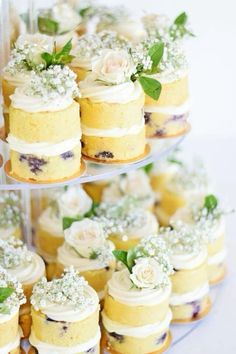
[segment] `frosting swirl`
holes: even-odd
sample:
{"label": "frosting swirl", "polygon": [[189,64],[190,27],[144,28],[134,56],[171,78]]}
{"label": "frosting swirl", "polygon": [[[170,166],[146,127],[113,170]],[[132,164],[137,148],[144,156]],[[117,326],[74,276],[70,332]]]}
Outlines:
{"label": "frosting swirl", "polygon": [[61,219],[59,214],[54,211],[52,207],[48,207],[48,208],[44,210],[42,214],[40,216],[38,221],[39,223],[40,228],[44,230],[49,232],[51,236],[60,237],[64,238],[62,224]]}
{"label": "frosting swirl", "polygon": [[205,262],[206,262],[207,258],[207,250],[205,249],[198,253],[199,254],[193,253],[175,253],[170,255],[170,260],[174,268],[179,269],[177,270],[188,269],[193,269],[199,266]]}

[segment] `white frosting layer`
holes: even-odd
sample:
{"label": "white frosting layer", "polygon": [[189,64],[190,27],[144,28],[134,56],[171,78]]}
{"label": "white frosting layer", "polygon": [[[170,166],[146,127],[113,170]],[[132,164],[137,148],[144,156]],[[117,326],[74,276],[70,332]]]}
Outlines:
{"label": "white frosting layer", "polygon": [[[79,271],[84,272],[82,271],[96,270],[103,269],[104,265],[96,259],[82,258],[78,256],[78,255],[68,244],[64,243],[60,248],[59,246],[58,252],[57,261],[61,264],[66,268],[72,265]],[[111,246],[111,250],[115,248],[111,242],[110,242]]]}
{"label": "white frosting layer", "polygon": [[43,313],[48,317],[53,320],[57,321],[76,322],[81,321],[87,318],[95,312],[98,308],[98,297],[96,291],[92,288],[90,286],[86,285],[84,288],[84,296],[90,298],[94,299],[94,303],[82,309],[76,309],[75,306],[68,304],[70,305],[61,305],[53,303],[47,302],[43,309],[40,309],[42,313]]}
{"label": "white frosting layer", "polygon": [[139,227],[132,227],[132,225],[125,231],[125,235],[127,235],[129,239],[143,238],[157,233],[159,226],[158,222],[155,216],[151,212],[143,210],[143,215],[145,215],[145,222]]}
{"label": "white frosting layer", "polygon": [[172,319],[172,313],[170,309],[163,321],[159,321],[155,323],[147,325],[141,326],[133,327],[126,325],[121,324],[117,322],[110,320],[106,315],[104,311],[102,312],[102,316],[103,324],[106,330],[111,333],[112,332],[119,333],[117,334],[138,338],[144,338],[156,333],[161,333],[166,330],[169,326]]}
{"label": "white frosting layer", "polygon": [[41,229],[47,231],[53,238],[53,236],[58,237],[64,237],[62,223],[62,221],[59,215],[58,215],[54,212],[53,211],[51,207],[48,207],[47,209],[43,211],[43,212],[39,218],[38,222]]}
{"label": "white frosting layer", "polygon": [[184,78],[188,75],[189,72],[187,68],[186,70],[186,67],[184,67],[177,70],[173,73],[163,71],[163,72],[152,75],[151,77],[159,81],[163,84],[173,83],[180,80]]}
{"label": "white frosting layer", "polygon": [[7,140],[10,146],[10,149],[18,152],[22,154],[30,154],[28,153],[35,155],[52,157],[50,156],[57,156],[66,152],[73,150],[76,146],[80,145],[81,134],[71,139],[66,140],[62,142],[58,143],[43,142],[39,143],[28,143],[24,141],[17,138],[11,134],[9,134],[7,138]]}
{"label": "white frosting layer", "polygon": [[[11,309],[11,313],[9,314],[1,314],[0,312],[0,323],[4,323],[8,321],[14,317],[19,310],[19,306],[15,308],[13,308]],[[1,354],[1,350],[0,352]]]}
{"label": "white frosting layer", "polygon": [[108,283],[108,293],[115,299],[120,302],[129,306],[137,306],[141,305],[148,306],[152,306],[160,303],[166,300],[170,296],[171,290],[171,283],[164,289],[156,290],[158,289],[139,289],[132,286],[133,285],[130,279],[128,270],[126,269],[114,273],[112,277]]}
{"label": "white frosting layer", "polygon": [[194,291],[182,294],[178,294],[172,293],[171,296],[170,301],[170,305],[175,306],[181,305],[197,300],[201,299],[206,295],[209,293],[209,284],[207,283],[201,287],[194,290]]}
{"label": "white frosting layer", "polygon": [[7,71],[3,71],[3,78],[10,83],[10,84],[16,88],[19,87],[24,86],[27,81],[29,81],[31,74],[31,72],[18,72],[13,74],[15,75],[12,75],[8,72]]}
{"label": "white frosting layer", "polygon": [[196,268],[205,262],[206,262],[207,258],[207,251],[205,248],[203,251],[198,254],[197,255],[192,253],[188,254],[171,254],[170,259],[172,266],[178,270],[187,269],[192,269]]}
{"label": "white frosting layer", "polygon": [[135,100],[139,99],[142,94],[143,94],[141,86],[138,82],[133,83],[131,81],[116,85],[106,85],[93,79],[93,75],[89,75],[85,80],[79,83],[80,93],[81,91],[82,98],[88,98],[92,101],[97,103],[99,102],[116,103],[125,104]]}
{"label": "white frosting layer", "polygon": [[45,270],[45,266],[43,261],[41,257],[36,254],[32,252],[30,252],[32,255],[32,260],[29,264],[25,264],[21,265],[14,269],[8,269],[8,273],[17,278],[20,283],[25,284],[32,284],[36,282],[43,276],[44,276]]}
{"label": "white frosting layer", "polygon": [[101,336],[100,329],[98,329],[98,331],[95,337],[89,340],[88,342],[84,343],[71,347],[65,346],[67,347],[59,346],[58,346],[40,341],[35,335],[34,331],[32,329],[29,340],[32,345],[37,348],[39,354],[76,354],[85,352],[94,347],[97,346],[100,340]]}
{"label": "white frosting layer", "polygon": [[21,335],[20,334],[20,329],[16,338],[13,342],[9,343],[3,347],[0,347],[0,354],[8,354],[12,351],[20,346],[20,339]]}
{"label": "white frosting layer", "polygon": [[186,113],[189,112],[190,108],[190,101],[188,100],[181,105],[177,106],[168,106],[164,107],[160,106],[145,106],[144,109],[145,112],[154,112],[162,114],[171,115],[181,115]]}
{"label": "white frosting layer", "polygon": [[139,134],[139,133],[144,127],[144,119],[142,118],[140,122],[140,124],[134,125],[132,127],[128,128],[123,128],[103,129],[96,129],[88,127],[87,127],[84,125],[82,125],[82,131],[83,135],[89,136],[108,137],[121,137],[129,135],[134,135]]}
{"label": "white frosting layer", "polygon": [[226,251],[224,248],[223,250],[208,258],[208,265],[217,265],[223,263],[226,257]]}
{"label": "white frosting layer", "polygon": [[25,94],[25,86],[17,87],[13,95],[10,96],[12,104],[13,107],[24,111],[33,113],[40,112],[50,112],[63,110],[70,106],[73,102],[73,98],[69,95],[63,95],[58,98],[57,98],[52,101],[46,101],[40,96],[29,96]]}

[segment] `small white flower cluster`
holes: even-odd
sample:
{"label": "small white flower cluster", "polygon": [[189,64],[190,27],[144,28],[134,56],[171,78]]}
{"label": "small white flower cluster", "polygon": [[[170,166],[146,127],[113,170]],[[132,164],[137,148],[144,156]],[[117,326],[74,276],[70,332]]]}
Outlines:
{"label": "small white flower cluster", "polygon": [[83,309],[88,306],[93,305],[95,300],[91,297],[85,292],[85,286],[87,286],[87,283],[81,275],[72,267],[65,270],[61,279],[54,279],[48,282],[44,276],[33,288],[33,293],[31,297],[31,303],[36,310],[44,309],[48,304],[57,304],[62,306],[64,305],[66,306],[71,305],[75,310],[79,309]]}
{"label": "small white flower cluster", "polygon": [[97,14],[96,14],[99,19],[99,24],[100,24],[105,27],[107,26],[116,24],[121,22],[125,22],[129,17],[129,13],[127,9],[123,6],[116,6],[112,7],[104,6],[100,6],[98,7],[97,8]]}
{"label": "small white flower cluster", "polygon": [[152,235],[142,239],[140,243],[138,245],[136,249],[136,256],[137,258],[142,257],[150,257],[155,259],[159,264],[162,270],[165,274],[169,275],[173,273],[173,268],[170,262],[169,257],[169,253],[168,249],[164,240],[157,235]]}
{"label": "small white flower cluster", "polygon": [[12,226],[16,226],[20,225],[22,218],[20,206],[20,202],[19,197],[16,193],[12,192],[5,192],[7,193],[2,193],[0,196],[0,227],[3,228],[7,228]]}
{"label": "small white flower cluster", "polygon": [[93,250],[93,252],[90,257],[90,259],[96,259],[101,265],[105,267],[109,265],[114,258],[111,248],[109,243],[105,243],[104,245],[99,247],[99,248]]}
{"label": "small white flower cluster", "polygon": [[0,265],[5,269],[10,269],[18,267],[18,266],[26,264],[31,263],[32,259],[32,254],[28,251],[27,247],[23,243],[23,242],[13,237],[10,237],[9,239],[5,241],[0,239]]}
{"label": "small white flower cluster", "polygon": [[13,309],[14,311],[16,307],[18,307],[26,302],[26,301],[22,287],[22,285],[17,281],[15,277],[13,277],[7,273],[4,269],[0,267],[0,288],[9,288],[13,290],[12,294],[8,297],[2,302],[0,304],[0,313],[6,314],[10,314]]}
{"label": "small white flower cluster", "polygon": [[44,70],[38,73],[33,72],[31,79],[27,86],[25,88],[25,94],[31,96],[38,96],[42,97],[45,102],[49,101],[65,96],[75,98],[73,97],[79,96],[79,91],[75,80],[76,76],[67,66],[61,67],[59,64],[54,66],[50,66],[47,70]]}
{"label": "small white flower cluster", "polygon": [[156,14],[151,14],[143,17],[142,19],[144,26],[149,38],[155,38],[158,40],[164,41],[165,42],[170,40],[170,36],[169,29],[171,25],[171,20],[166,15]]}
{"label": "small white flower cluster", "polygon": [[159,237],[162,237],[166,244],[169,250],[170,254],[188,254],[192,253],[197,255],[204,249],[206,245],[206,241],[202,232],[199,228],[191,225],[186,225],[181,221],[177,221],[172,223],[172,228],[168,227],[160,229]]}
{"label": "small white flower cluster", "polygon": [[143,66],[143,70],[146,71],[151,70],[153,64],[150,56],[149,56],[147,48],[146,48],[143,43],[144,42],[140,43],[132,49],[131,48],[132,56],[133,60],[136,66],[142,65]]}

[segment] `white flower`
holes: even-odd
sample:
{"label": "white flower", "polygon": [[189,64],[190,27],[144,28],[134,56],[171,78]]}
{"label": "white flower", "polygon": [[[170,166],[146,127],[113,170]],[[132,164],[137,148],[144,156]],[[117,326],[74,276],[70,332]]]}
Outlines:
{"label": "white flower", "polygon": [[104,231],[102,227],[98,222],[86,218],[81,221],[75,222],[69,228],[64,231],[66,243],[73,247],[79,254],[83,257],[89,258],[91,254],[105,244],[106,239]]}
{"label": "white flower", "polygon": [[70,31],[74,29],[79,25],[81,21],[81,17],[80,16],[69,4],[65,3],[60,3],[58,4],[52,8],[52,13],[51,15],[53,20],[55,20],[59,25],[59,33],[62,33]]}
{"label": "white flower", "polygon": [[108,49],[101,52],[101,57],[92,64],[92,72],[96,75],[97,79],[111,84],[120,84],[130,80],[131,75],[135,72],[135,67],[131,57],[125,50],[119,50],[119,51]]}
{"label": "white flower", "polygon": [[120,188],[124,194],[127,194],[134,197],[140,198],[149,196],[153,194],[149,180],[149,179],[146,173],[142,170],[137,170],[131,172],[121,179],[120,184]]}
{"label": "white flower", "polygon": [[148,258],[144,258],[136,259],[136,263],[132,270],[130,277],[134,284],[139,288],[144,288],[153,289],[155,288],[162,283],[165,276],[159,264],[155,259],[147,257]]}
{"label": "white flower", "polygon": [[58,201],[59,208],[61,216],[66,216],[71,217],[82,216],[90,210],[92,206],[92,200],[83,189],[77,186],[72,186],[74,187],[69,187],[67,191],[61,195]]}

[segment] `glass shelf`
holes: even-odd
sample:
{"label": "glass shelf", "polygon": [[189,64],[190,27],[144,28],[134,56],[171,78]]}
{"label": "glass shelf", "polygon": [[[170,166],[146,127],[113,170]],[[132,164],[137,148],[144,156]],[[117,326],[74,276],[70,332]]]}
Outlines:
{"label": "glass shelf", "polygon": [[183,140],[185,136],[178,137],[159,139],[149,139],[148,143],[150,147],[150,151],[145,158],[144,158],[132,163],[116,164],[112,164],[98,163],[85,160],[86,170],[82,176],[69,180],[61,182],[47,184],[25,183],[17,181],[7,176],[4,171],[4,164],[9,160],[9,153],[8,144],[2,140],[0,143],[0,151],[2,151],[3,157],[3,164],[0,170],[0,190],[13,190],[32,189],[51,188],[66,185],[80,184],[81,183],[96,181],[113,177],[119,174],[126,173],[156,161],[162,158],[178,146]]}

